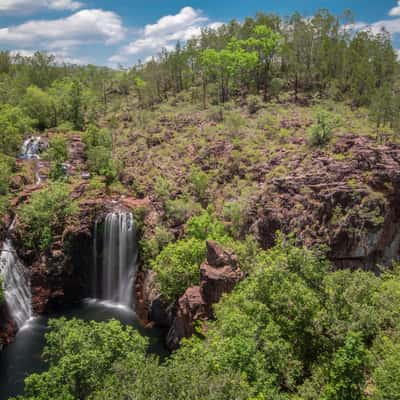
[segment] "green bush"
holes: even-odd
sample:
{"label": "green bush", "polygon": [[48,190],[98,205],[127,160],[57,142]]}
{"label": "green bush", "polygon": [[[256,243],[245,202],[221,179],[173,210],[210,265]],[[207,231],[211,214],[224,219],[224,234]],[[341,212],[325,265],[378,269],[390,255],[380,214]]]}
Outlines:
{"label": "green bush", "polygon": [[31,86],[27,88],[26,93],[22,101],[23,108],[28,116],[34,120],[37,128],[41,130],[52,127],[56,125],[56,116],[54,112],[54,105],[53,100],[49,93],[35,86]]}
{"label": "green bush", "polygon": [[378,344],[379,350],[377,355],[378,363],[373,373],[373,377],[374,389],[371,398],[374,400],[400,400],[400,343],[396,343],[388,337],[383,337]]}
{"label": "green bush", "polygon": [[168,244],[151,264],[152,269],[157,273],[157,282],[160,286],[160,290],[164,298],[171,302],[179,298],[185,291],[189,287],[199,283],[199,269],[200,263],[204,261],[206,253],[205,241],[194,238],[191,238]]}
{"label": "green bush", "polygon": [[331,140],[334,128],[338,126],[339,122],[337,116],[329,112],[324,110],[320,110],[316,115],[316,120],[314,124],[309,128],[308,133],[308,143],[312,146],[322,146],[326,144]]}
{"label": "green bush", "polygon": [[206,210],[208,211],[204,211],[198,216],[193,217],[188,221],[185,233],[187,237],[205,241],[209,239],[224,242],[228,240],[224,225],[215,216],[210,210]]}
{"label": "green bush", "polygon": [[112,139],[111,134],[109,130],[104,128],[100,128],[94,124],[90,124],[87,129],[84,135],[84,141],[86,145],[90,148],[100,146],[111,149],[112,143]]}
{"label": "green bush", "polygon": [[156,258],[163,248],[171,242],[173,241],[174,237],[172,233],[164,226],[160,225],[161,226],[156,226],[154,233],[152,237],[148,239],[142,238],[140,245],[141,245],[141,255],[142,259],[146,262],[149,260]]}
{"label": "green bush", "polygon": [[187,224],[184,238],[174,243],[170,243],[162,249],[160,253],[151,264],[152,269],[157,272],[157,281],[160,286],[161,293],[169,301],[174,301],[180,297],[188,287],[195,285],[199,283],[199,266],[205,260],[206,252],[206,240],[214,240],[223,245],[234,247],[234,242],[226,233],[223,224],[209,211],[204,211],[198,216],[192,217]]}
{"label": "green bush", "polygon": [[224,123],[229,132],[230,133],[235,135],[239,133],[241,129],[245,124],[245,120],[242,117],[238,112],[230,112],[226,117]]}
{"label": "green bush", "polygon": [[77,210],[77,208],[70,198],[70,186],[63,183],[51,183],[48,187],[32,194],[32,196],[29,202],[20,206],[17,211],[20,223],[20,233],[25,246],[30,249],[41,250],[45,250],[49,248],[54,238],[55,234],[60,234],[63,230],[68,217],[72,216]]}
{"label": "green bush", "polygon": [[0,151],[10,156],[17,153],[21,146],[25,134],[30,131],[35,123],[35,121],[31,118],[20,108],[6,104],[1,106],[0,107]]}
{"label": "green bush", "polygon": [[173,200],[167,200],[165,204],[165,209],[167,218],[172,221],[174,225],[180,225],[186,222],[190,218],[194,215],[198,214],[202,209],[201,205],[195,202],[191,197],[187,196],[183,196]]}
{"label": "green bush", "polygon": [[260,97],[255,95],[251,95],[247,97],[247,106],[249,114],[255,114],[263,107],[263,103]]}
{"label": "green bush", "polygon": [[200,202],[204,203],[207,199],[207,193],[209,188],[210,182],[210,177],[207,173],[196,167],[192,167],[190,174],[190,180],[194,194]]}
{"label": "green bush", "polygon": [[130,327],[123,327],[120,322],[114,320],[99,323],[94,321],[86,322],[77,319],[67,320],[63,318],[49,320],[50,332],[46,334],[46,346],[43,353],[43,357],[49,364],[49,370],[45,372],[31,375],[25,381],[25,394],[27,399],[51,399],[62,400],[87,399],[93,393],[98,391],[100,396],[106,383],[109,379],[118,364],[128,359],[138,368],[146,363],[145,354],[147,340]]}
{"label": "green bush", "polygon": [[60,178],[65,177],[65,172],[62,165],[64,163],[68,160],[68,143],[67,138],[63,135],[55,135],[51,137],[48,150],[46,152],[45,157],[49,160],[51,164],[50,177],[55,180]]}

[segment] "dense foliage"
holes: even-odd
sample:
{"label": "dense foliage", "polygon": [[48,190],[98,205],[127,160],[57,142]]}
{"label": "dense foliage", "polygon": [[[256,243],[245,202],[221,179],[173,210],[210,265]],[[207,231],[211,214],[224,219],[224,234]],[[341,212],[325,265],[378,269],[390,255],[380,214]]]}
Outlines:
{"label": "dense foliage", "polygon": [[30,249],[42,250],[46,250],[53,241],[56,234],[62,233],[62,230],[67,218],[75,213],[76,207],[70,198],[70,185],[63,183],[51,183],[49,186],[33,194],[29,202],[20,206],[18,210],[18,215],[20,219],[22,238],[25,246]]}
{"label": "dense foliage", "polygon": [[398,399],[398,380],[392,379],[399,374],[400,281],[397,269],[378,277],[368,272],[330,271],[328,262],[321,256],[309,250],[296,247],[289,240],[281,238],[279,245],[267,252],[262,252],[253,264],[250,276],[216,306],[216,321],[208,323],[203,339],[193,338],[161,364],[153,357],[145,356],[145,340],[117,323],[101,324],[61,320],[52,322],[44,355],[51,363],[48,372],[26,378],[26,399],[84,399],[88,398],[183,399],[313,399],[364,399],[368,390],[372,399]]}
{"label": "dense foliage", "polygon": [[[51,322],[43,357],[50,363],[47,371],[26,378],[24,400],[127,399],[196,400],[200,399],[295,400],[400,400],[400,274],[396,266],[379,276],[363,271],[333,271],[320,251],[297,247],[291,239],[279,237],[278,246],[263,252],[249,235],[249,215],[260,194],[257,190],[301,165],[303,174],[314,147],[338,162],[354,154],[330,152],[341,128],[382,139],[398,139],[400,116],[399,65],[388,33],[356,29],[349,14],[339,18],[322,9],[309,19],[297,13],[288,18],[260,13],[254,17],[203,30],[200,35],[171,50],[163,49],[157,57],[127,69],[115,69],[57,64],[53,56],[39,52],[29,58],[0,51],[0,215],[6,208],[9,195],[23,189],[28,161],[22,168],[13,162],[25,136],[35,131],[47,131],[50,145],[43,159],[51,163],[48,187],[30,193],[17,209],[17,231],[25,247],[40,253],[58,239],[77,209],[70,195],[79,184],[86,190],[85,196],[99,192],[113,199],[125,195],[149,198],[156,213],[148,218],[157,226],[141,240],[141,261],[157,273],[155,279],[164,300],[172,305],[188,287],[199,283],[199,266],[206,254],[206,240],[215,240],[238,255],[240,266],[247,277],[215,307],[215,319],[164,361],[147,354],[147,340],[115,321],[100,323],[60,319]],[[83,163],[92,176],[86,187],[79,175],[66,179],[64,171],[70,135],[81,136],[86,147]],[[384,222],[378,206],[364,217],[375,228]],[[349,196],[360,196],[353,178],[347,182]],[[382,204],[382,193],[372,191],[367,195]],[[343,209],[334,209],[332,220],[340,220]],[[0,283],[0,303],[4,298]]]}
{"label": "dense foliage", "polygon": [[171,301],[178,299],[188,287],[199,284],[199,270],[200,264],[204,261],[206,254],[206,240],[214,240],[220,243],[240,251],[243,246],[228,236],[222,223],[210,211],[203,211],[199,216],[193,217],[188,221],[186,229],[185,237],[178,241],[169,243],[162,249],[155,259],[151,261],[151,268],[157,273],[156,280],[159,285],[160,291],[166,300]]}

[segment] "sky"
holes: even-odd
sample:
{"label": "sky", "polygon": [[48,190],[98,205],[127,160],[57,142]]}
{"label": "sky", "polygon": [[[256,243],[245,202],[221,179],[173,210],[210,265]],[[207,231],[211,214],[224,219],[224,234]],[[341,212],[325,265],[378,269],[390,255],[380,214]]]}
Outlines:
{"label": "sky", "polygon": [[253,16],[258,11],[278,14],[284,17],[296,11],[305,16],[311,16],[317,9],[325,8],[338,15],[350,7],[354,14],[358,27],[368,26],[377,31],[384,27],[392,34],[395,47],[400,49],[400,1],[392,0],[371,1],[363,0],[272,0],[149,0],[145,1],[131,0],[0,0],[0,50],[7,50],[24,55],[29,55],[38,50],[54,54],[58,60],[72,63],[104,65],[115,67],[119,65],[129,66],[140,60],[144,61],[156,54],[163,47],[172,48],[178,40],[182,42],[198,34],[203,26],[215,27],[232,19],[241,21],[247,16]]}

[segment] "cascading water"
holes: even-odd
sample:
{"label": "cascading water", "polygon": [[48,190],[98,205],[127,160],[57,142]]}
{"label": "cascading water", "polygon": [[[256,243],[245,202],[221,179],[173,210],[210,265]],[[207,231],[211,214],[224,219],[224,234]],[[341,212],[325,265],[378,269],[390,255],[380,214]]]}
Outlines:
{"label": "cascading water", "polygon": [[3,279],[3,283],[5,291],[5,300],[12,317],[20,329],[25,324],[32,316],[32,299],[29,281],[26,276],[25,267],[19,259],[13,247],[10,239],[5,240],[0,257],[0,274]]}
{"label": "cascading water", "polygon": [[137,269],[138,248],[137,244],[136,231],[132,214],[120,212],[122,213],[111,213],[107,215],[104,223],[102,253],[102,263],[99,262],[98,251],[98,231],[101,224],[95,224],[94,245],[94,261],[92,277],[92,295],[96,298],[110,301],[130,307],[133,307],[133,300],[134,282],[136,277]]}
{"label": "cascading water", "polygon": [[20,158],[25,159],[30,159],[39,158],[39,153],[41,149],[41,138],[40,136],[36,137],[31,136],[24,141],[21,151]]}
{"label": "cascading water", "polygon": [[36,184],[38,185],[42,183],[42,178],[40,174],[41,163],[40,158],[40,153],[44,147],[41,136],[29,136],[24,142],[21,149],[19,158],[25,160],[35,160],[36,178]]}

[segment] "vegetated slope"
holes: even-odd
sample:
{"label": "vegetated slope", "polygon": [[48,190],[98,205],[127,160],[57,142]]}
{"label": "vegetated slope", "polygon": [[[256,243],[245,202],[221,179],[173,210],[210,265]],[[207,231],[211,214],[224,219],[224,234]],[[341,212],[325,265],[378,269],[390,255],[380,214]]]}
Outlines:
{"label": "vegetated slope", "polygon": [[[3,91],[11,89],[12,97],[2,96],[3,142],[15,153],[24,133],[29,129],[48,130],[50,145],[47,155],[49,183],[31,190],[32,172],[24,162],[18,166],[4,157],[4,168],[16,172],[8,189],[9,176],[2,177],[4,210],[17,215],[17,238],[21,255],[32,263],[39,312],[71,300],[68,293],[80,297],[86,272],[75,268],[83,253],[85,263],[90,262],[91,223],[117,204],[133,209],[141,234],[142,273],[135,290],[150,322],[166,325],[175,348],[182,337],[196,333],[162,364],[158,359],[145,356],[146,341],[115,323],[86,325],[79,322],[54,321],[45,354],[50,363],[48,372],[27,378],[26,399],[127,398],[146,399],[398,399],[399,297],[397,258],[399,254],[399,119],[398,64],[388,33],[346,32],[341,20],[322,10],[309,20],[296,14],[287,21],[265,14],[205,31],[201,36],[142,65],[121,72],[93,67],[56,66],[52,58],[40,53],[31,58],[14,58],[4,52]],[[210,262],[210,248],[217,248],[227,263]],[[71,143],[79,144],[79,163],[69,159]],[[64,163],[71,160],[73,174],[64,173]]]}

